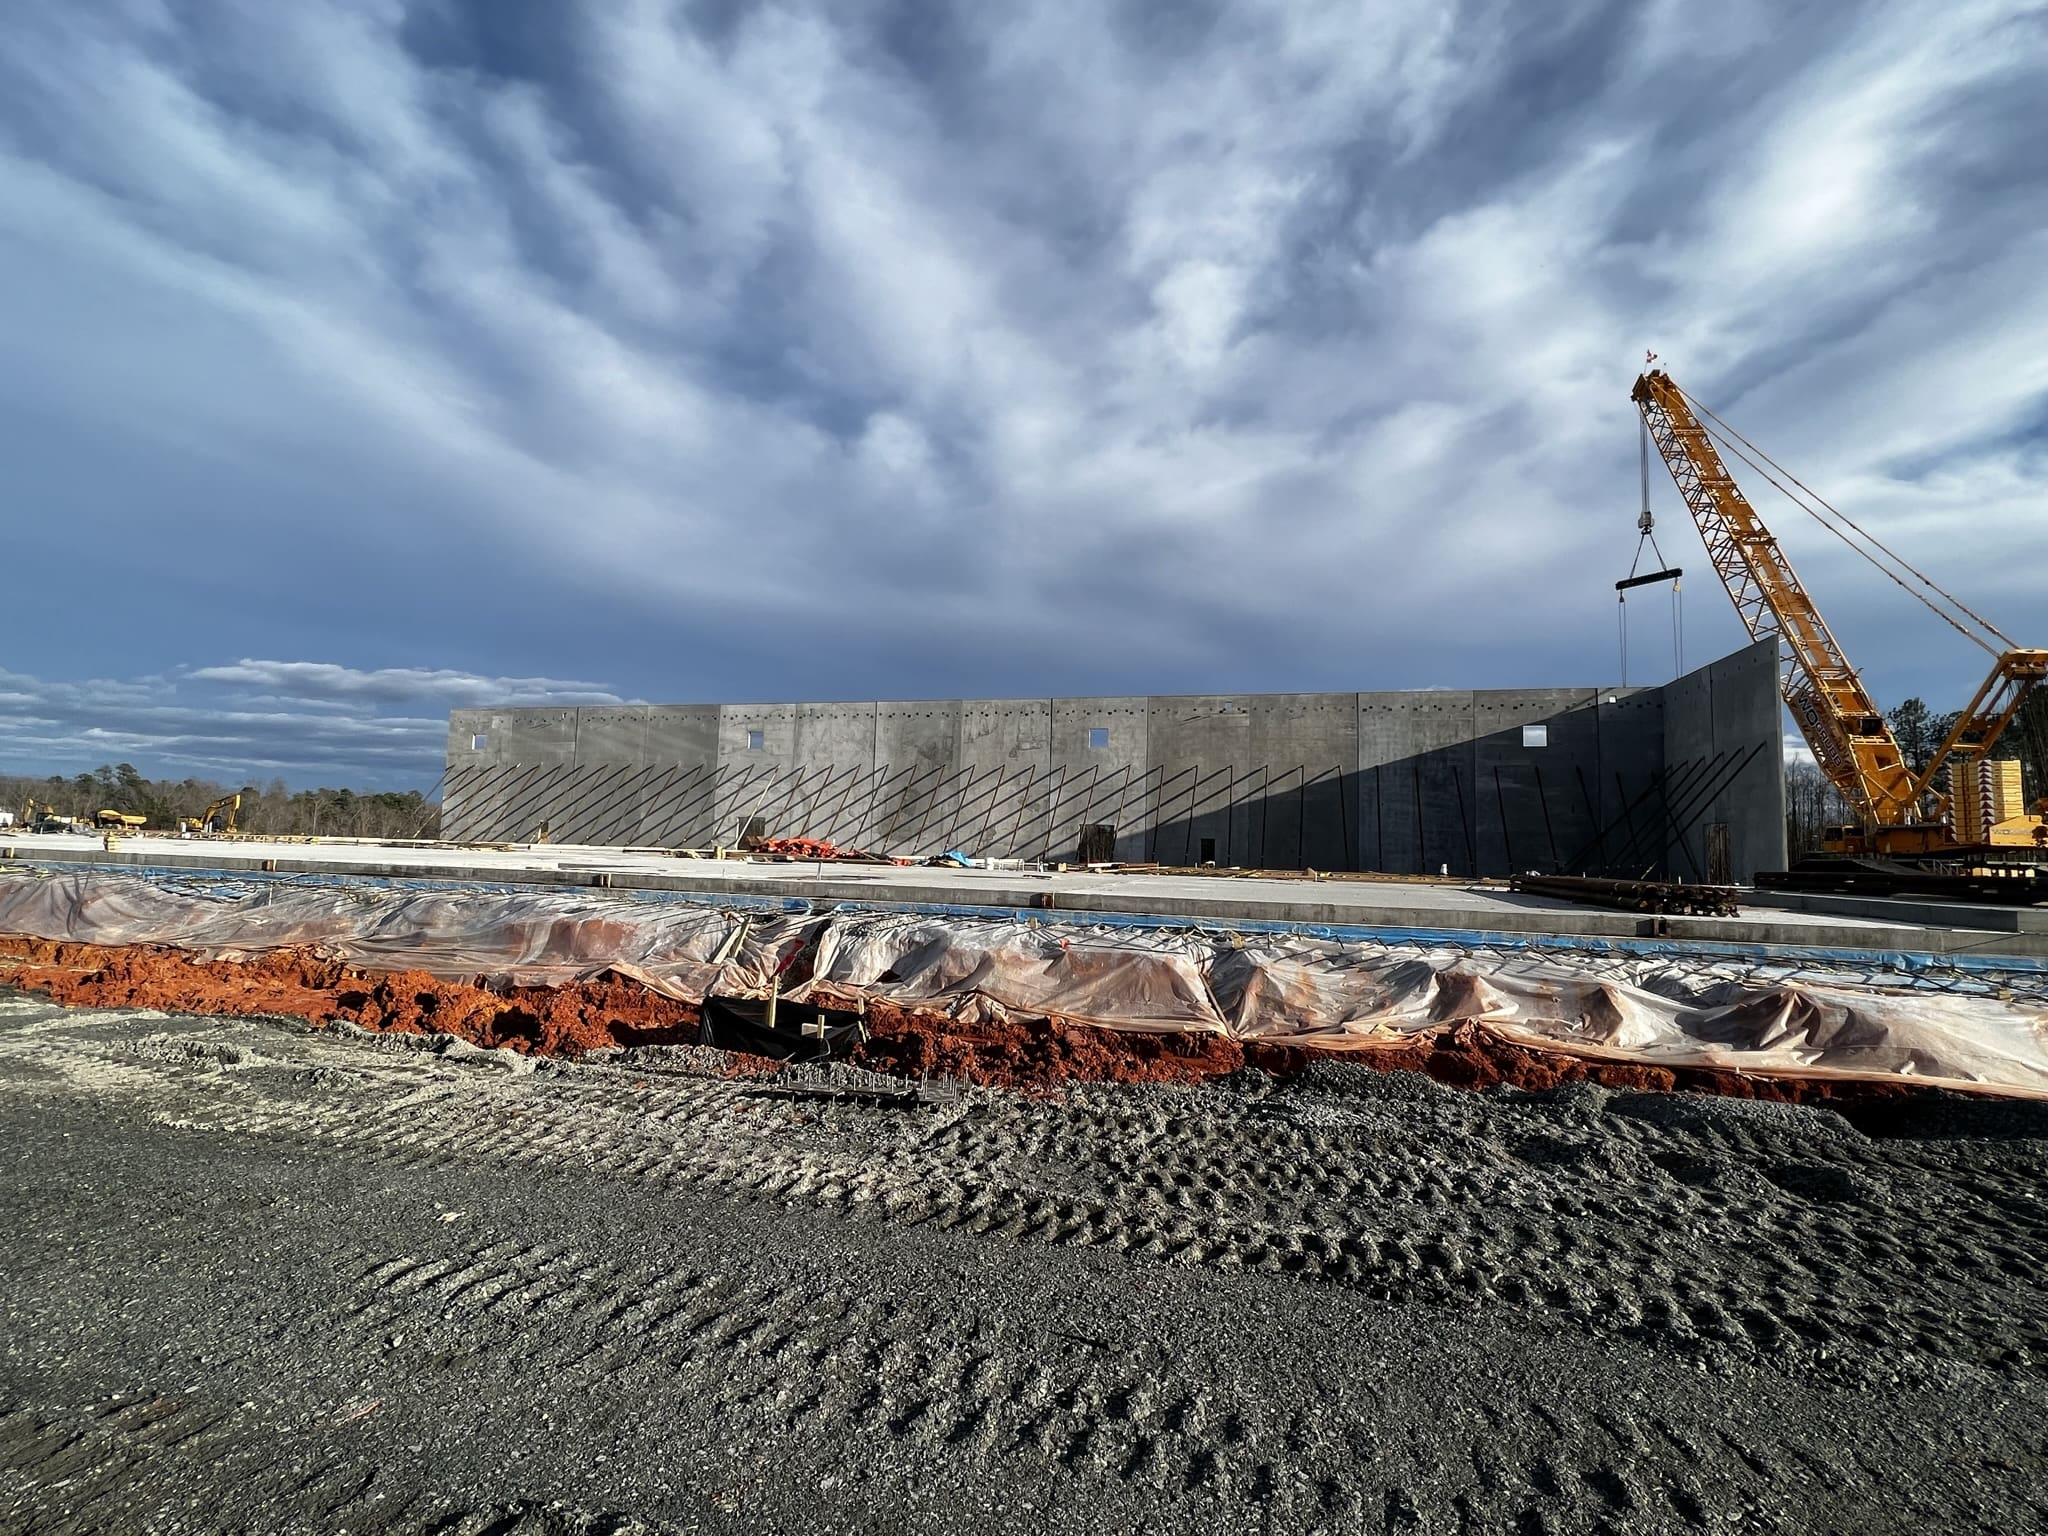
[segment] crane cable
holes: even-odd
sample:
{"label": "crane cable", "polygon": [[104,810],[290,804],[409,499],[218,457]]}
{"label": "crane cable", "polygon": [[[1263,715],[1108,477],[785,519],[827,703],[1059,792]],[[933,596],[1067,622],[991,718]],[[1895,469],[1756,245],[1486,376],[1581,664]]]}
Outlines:
{"label": "crane cable", "polygon": [[[1660,568],[1667,564],[1654,535],[1654,518],[1650,506],[1649,446],[1650,438],[1648,424],[1646,420],[1640,422],[1640,453],[1642,506],[1638,521],[1639,541],[1628,575],[1631,580],[1635,577],[1640,565],[1643,546],[1646,541],[1655,555]],[[1674,678],[1683,674],[1682,623],[1682,596],[1679,577],[1672,575]],[[1621,685],[1627,687],[1628,633],[1626,610],[1626,588],[1617,586],[1619,625]]]}
{"label": "crane cable", "polygon": [[[1946,590],[1818,494],[1748,440],[1702,403],[1678,386],[1681,395],[1699,412],[1715,422],[1728,437],[1733,439],[1788,480],[1814,502],[1892,560],[1903,571],[1962,613],[1988,633],[2012,647],[2015,643],[1993,624]],[[1772,483],[1804,510],[1828,527],[1827,520],[1774,480]],[[1858,553],[1875,564],[1879,563],[1868,552],[1859,549]],[[1847,536],[1831,526],[1831,530],[1848,542]],[[1923,603],[1934,606],[1927,598],[1914,594]]]}
{"label": "crane cable", "polygon": [[1736,457],[1743,460],[1785,496],[1908,593],[1973,642],[1996,657],[2000,651],[1922,593],[1913,590],[1905,580],[1783,484],[1769,472],[1775,470],[1819,506],[1893,561],[1900,569],[2009,648],[2015,646],[2010,637],[1943,588],[1783,468],[1685,390],[1674,384],[1682,398],[1700,415],[1713,422],[1720,430],[1708,429],[1711,436]]}
{"label": "crane cable", "polygon": [[[1785,495],[1796,506],[1813,518],[1870,563],[1876,570],[1885,575],[1910,596],[1920,602],[1972,643],[1994,656],[1999,654],[1997,649],[1980,635],[1973,632],[1951,614],[1946,612],[1922,594],[1913,590],[1897,573],[1886,567],[1867,551],[1859,546],[1844,532],[1829,522],[1826,518],[1804,503],[1766,470],[1763,466],[1711,428],[1706,431],[1730,454],[1746,463],[1775,488]],[[1920,575],[1909,566],[1905,567],[1914,576]],[[1968,613],[1969,609],[1963,608],[1964,613]],[[1932,582],[1927,582],[1928,586],[1933,586]],[[1992,634],[1997,634],[1997,630],[1992,630]],[[1936,587],[1936,591],[1942,590]]]}

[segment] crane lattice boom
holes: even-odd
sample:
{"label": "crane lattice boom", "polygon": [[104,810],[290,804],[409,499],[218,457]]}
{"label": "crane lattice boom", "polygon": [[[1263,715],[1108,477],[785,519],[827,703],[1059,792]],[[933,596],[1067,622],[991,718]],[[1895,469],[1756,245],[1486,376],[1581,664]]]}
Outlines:
{"label": "crane lattice boom", "polygon": [[1823,771],[1850,804],[1866,832],[1916,824],[1919,804],[1940,770],[1953,757],[1980,758],[2002,733],[2033,684],[2048,675],[2048,651],[2008,649],[1925,770],[1915,776],[1891,731],[1772,535],[1729,473],[1710,435],[1675,382],[1661,369],[1640,375],[1631,395],[1702,535],[1706,550],[1752,637],[1779,641],[1781,691]]}

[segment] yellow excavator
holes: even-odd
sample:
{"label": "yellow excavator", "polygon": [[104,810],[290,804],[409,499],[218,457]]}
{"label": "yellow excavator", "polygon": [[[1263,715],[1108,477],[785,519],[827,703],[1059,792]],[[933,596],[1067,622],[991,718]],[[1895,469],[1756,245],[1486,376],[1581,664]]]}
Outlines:
{"label": "yellow excavator", "polygon": [[233,834],[236,830],[236,818],[243,798],[239,792],[213,801],[200,816],[180,818],[178,825],[181,832],[191,834],[207,834],[216,833]]}
{"label": "yellow excavator", "polygon": [[[1632,394],[1649,440],[1655,445],[1703,537],[1707,554],[1753,638],[1779,642],[1781,692],[1824,774],[1851,808],[1856,824],[1826,829],[1822,852],[1852,858],[1954,861],[2009,850],[2048,850],[2048,822],[2024,811],[2018,763],[1991,759],[1990,753],[2034,687],[2048,676],[2048,650],[2021,647],[1798,481],[1657,368],[1638,376]],[[1779,546],[1727,469],[1721,449],[1738,458],[1994,658],[1992,670],[1925,766],[1916,773]]]}
{"label": "yellow excavator", "polygon": [[40,803],[29,797],[25,802],[19,817],[19,825],[25,832],[42,833],[55,833],[81,830],[77,819],[58,812],[48,802]]}

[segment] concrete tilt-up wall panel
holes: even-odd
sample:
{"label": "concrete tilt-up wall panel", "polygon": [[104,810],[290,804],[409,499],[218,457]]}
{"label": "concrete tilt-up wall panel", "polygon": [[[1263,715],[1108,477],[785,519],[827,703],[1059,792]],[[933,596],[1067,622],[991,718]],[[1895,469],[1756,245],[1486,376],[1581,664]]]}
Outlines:
{"label": "concrete tilt-up wall panel", "polygon": [[1633,878],[1662,863],[1664,804],[1662,793],[1665,691],[1661,688],[1601,689],[1596,708],[1601,747],[1600,770],[1595,788],[1599,828],[1587,860],[1587,870]]}
{"label": "concrete tilt-up wall panel", "polygon": [[717,705],[650,706],[647,723],[647,757],[651,769],[636,840],[646,846],[700,846],[710,841],[716,811],[711,789],[719,758],[720,709]]}
{"label": "concrete tilt-up wall panel", "polygon": [[1727,874],[1745,882],[1759,869],[1785,867],[1786,827],[1782,755],[1783,709],[1778,691],[1778,641],[1766,639],[1691,673],[1666,688],[1664,746],[1670,814],[1665,862],[1673,873],[1692,880],[1717,876],[1716,840],[1725,838]]}
{"label": "concrete tilt-up wall panel", "polygon": [[[444,836],[488,840],[526,839],[544,827],[555,840],[699,847],[737,841],[754,819],[772,836],[810,835],[905,856],[957,846],[982,855],[1076,859],[1087,827],[1114,829],[1090,854],[1180,864],[1211,853],[1224,865],[1496,875],[1523,868],[1690,874],[1728,846],[1738,874],[1782,860],[1782,790],[1775,777],[1776,681],[1768,644],[1655,690],[1579,689],[657,706],[454,711],[449,720]],[[1751,764],[1742,780],[1726,783],[1738,744]]]}
{"label": "concrete tilt-up wall panel", "polygon": [[[1048,851],[1054,859],[1076,859],[1085,827],[1113,827],[1113,859],[1135,862],[1145,861],[1150,827],[1150,779],[1148,759],[1147,699],[1141,696],[1053,699],[1051,766],[1059,781]],[[1093,746],[1096,731],[1104,732],[1102,747]]]}
{"label": "concrete tilt-up wall panel", "polygon": [[1475,762],[1473,741],[1473,693],[1465,690],[1432,690],[1408,693],[1361,693],[1359,706],[1361,856],[1367,867],[1389,872],[1474,874],[1476,847],[1472,821]]}
{"label": "concrete tilt-up wall panel", "polygon": [[1193,865],[1208,857],[1225,866],[1254,863],[1245,800],[1253,788],[1252,701],[1249,695],[1158,696],[1147,700],[1147,776],[1153,787],[1147,857],[1162,862]]}
{"label": "concrete tilt-up wall panel", "polygon": [[1472,817],[1480,869],[1556,873],[1595,836],[1597,802],[1590,802],[1590,786],[1598,777],[1600,753],[1596,689],[1552,689],[1475,692],[1473,721],[1474,779]]}
{"label": "concrete tilt-up wall panel", "polygon": [[1264,855],[1278,868],[1348,869],[1356,867],[1360,699],[1356,692],[1284,695],[1253,695],[1250,699],[1249,757],[1252,762],[1276,768],[1262,819],[1266,831]]}

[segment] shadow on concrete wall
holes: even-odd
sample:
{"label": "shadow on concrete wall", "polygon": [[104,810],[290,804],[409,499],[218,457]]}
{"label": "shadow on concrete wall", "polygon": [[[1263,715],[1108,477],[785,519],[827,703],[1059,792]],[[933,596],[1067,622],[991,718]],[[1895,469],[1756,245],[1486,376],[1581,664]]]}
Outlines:
{"label": "shadow on concrete wall", "polygon": [[1263,764],[1245,771],[1228,766],[1205,771],[1202,764],[1191,764],[1161,776],[1153,822],[1147,833],[1149,861],[1169,865],[1288,869],[1355,870],[1357,866],[1358,772],[1339,765],[1278,767]]}
{"label": "shadow on concrete wall", "polygon": [[1480,876],[1527,871],[1740,879],[1784,859],[1775,647],[1767,640],[1655,689],[1579,689],[844,705],[715,705],[581,711],[457,712],[451,719],[443,836],[473,842],[546,840],[604,846],[732,847],[748,835],[807,837],[905,858],[957,850],[980,857]]}
{"label": "shadow on concrete wall", "polygon": [[1074,862],[1119,860],[1167,865],[1491,876],[1527,871],[1709,879],[1713,836],[1703,819],[1709,805],[1769,766],[1762,742],[1668,765],[1631,763],[1604,774],[1575,763],[1491,762],[1469,742],[1361,770],[1312,765],[1058,772],[910,768],[789,770],[705,765],[478,765],[457,771],[449,786],[448,836],[458,841],[530,841],[669,848],[735,846],[747,835],[818,838],[893,856],[926,857],[954,848],[974,856]]}

